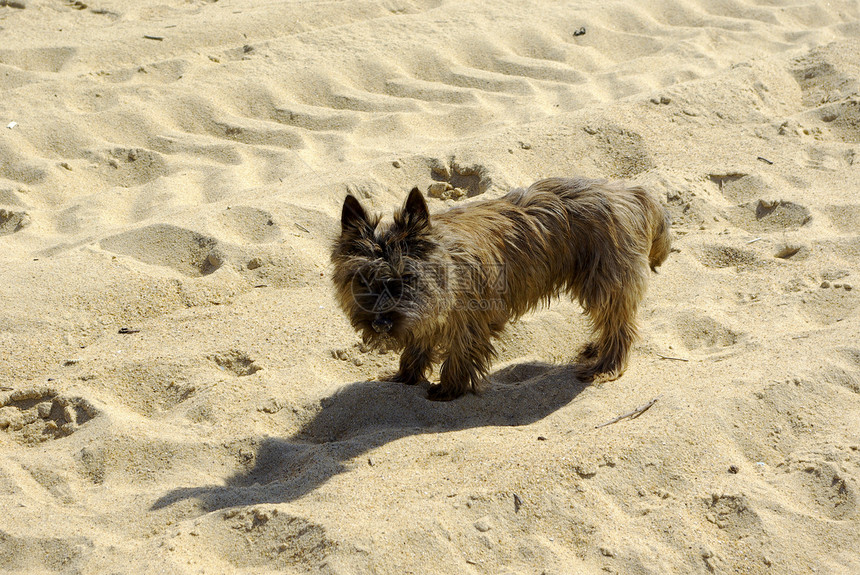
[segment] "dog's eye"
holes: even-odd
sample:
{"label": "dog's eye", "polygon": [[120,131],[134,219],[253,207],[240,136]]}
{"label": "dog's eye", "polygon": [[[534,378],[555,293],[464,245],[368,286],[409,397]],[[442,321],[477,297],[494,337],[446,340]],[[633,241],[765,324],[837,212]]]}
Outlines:
{"label": "dog's eye", "polygon": [[406,290],[413,286],[416,280],[416,276],[409,273],[405,273],[400,277],[401,289]]}
{"label": "dog's eye", "polygon": [[401,278],[390,278],[383,281],[383,286],[386,293],[393,297],[400,297],[403,287],[403,282]]}

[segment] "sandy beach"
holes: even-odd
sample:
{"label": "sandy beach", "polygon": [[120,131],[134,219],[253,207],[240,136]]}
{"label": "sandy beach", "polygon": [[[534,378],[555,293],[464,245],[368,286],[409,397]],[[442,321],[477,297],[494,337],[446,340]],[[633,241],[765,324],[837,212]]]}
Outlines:
{"label": "sandy beach", "polygon": [[[860,3],[855,0],[666,0],[589,2],[436,0],[160,0],[0,0],[0,572],[37,574],[578,574],[857,574],[860,570]],[[487,392],[446,403],[427,401],[426,388],[378,381],[397,366],[397,355],[366,350],[332,297],[330,253],[347,191],[375,211],[390,214],[413,186],[462,189],[466,197],[428,199],[431,212],[504,193],[544,177],[575,175],[625,180],[649,189],[672,213],[675,251],[652,279],[640,313],[641,334],[623,378],[596,385],[578,382],[569,364],[591,332],[578,304],[563,300],[514,322],[500,341]]]}

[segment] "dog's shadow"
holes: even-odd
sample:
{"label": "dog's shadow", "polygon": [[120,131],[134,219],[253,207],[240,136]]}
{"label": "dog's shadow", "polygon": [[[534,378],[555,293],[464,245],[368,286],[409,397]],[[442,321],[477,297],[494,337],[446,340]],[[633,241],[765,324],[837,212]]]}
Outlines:
{"label": "dog's shadow", "polygon": [[[492,386],[480,396],[468,395],[452,402],[433,402],[426,399],[426,388],[383,382],[359,382],[348,385],[321,401],[322,409],[291,438],[267,438],[262,441],[250,468],[227,479],[226,485],[179,488],[168,492],[153,504],[152,509],[159,509],[186,499],[198,499],[205,512],[240,505],[287,502],[300,498],[356,464],[356,459],[378,447],[407,436],[448,432],[487,426],[522,426],[538,421],[571,402],[588,384],[578,381],[571,366],[561,366],[542,363],[524,363],[505,368],[491,375]],[[367,459],[361,458],[362,465],[367,465]]]}

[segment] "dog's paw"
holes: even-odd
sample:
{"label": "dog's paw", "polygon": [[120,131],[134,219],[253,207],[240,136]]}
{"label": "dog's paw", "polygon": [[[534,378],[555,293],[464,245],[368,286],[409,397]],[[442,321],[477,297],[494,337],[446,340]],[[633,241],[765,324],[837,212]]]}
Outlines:
{"label": "dog's paw", "polygon": [[[573,374],[578,381],[585,382],[592,382],[595,376],[595,374],[591,368],[591,366],[580,363],[573,366]],[[579,360],[582,358],[576,358]]]}
{"label": "dog's paw", "polygon": [[619,379],[623,375],[623,371],[614,370],[616,371],[604,372],[598,373],[593,376],[592,381],[593,384],[601,384],[607,382],[613,381]]}
{"label": "dog's paw", "polygon": [[574,367],[574,375],[579,381],[597,384],[615,380],[621,377],[623,370],[619,369],[608,369],[598,364],[579,364]]}
{"label": "dog's paw", "polygon": [[428,380],[420,376],[413,374],[403,373],[399,371],[394,373],[382,376],[381,381],[384,381],[396,383],[401,383],[407,385],[414,385],[426,383]]}
{"label": "dog's paw", "polygon": [[429,387],[427,395],[427,400],[445,402],[455,400],[462,395],[462,392],[458,393],[449,389],[444,389],[441,384],[434,384]]}

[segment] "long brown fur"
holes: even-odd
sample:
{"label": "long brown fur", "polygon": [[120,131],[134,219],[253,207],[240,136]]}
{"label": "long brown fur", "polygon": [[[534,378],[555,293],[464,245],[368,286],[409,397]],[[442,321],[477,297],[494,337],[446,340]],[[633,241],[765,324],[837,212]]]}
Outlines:
{"label": "long brown fur", "polygon": [[392,380],[409,384],[423,383],[433,364],[441,360],[440,383],[429,387],[428,398],[447,401],[482,388],[495,352],[492,342],[509,322],[563,294],[577,299],[592,322],[596,339],[581,352],[575,375],[583,380],[618,378],[626,368],[630,350],[637,333],[636,312],[646,290],[649,272],[664,262],[670,252],[670,219],[666,210],[642,189],[604,180],[551,178],[540,180],[525,190],[516,188],[501,199],[478,201],[431,216],[419,189],[413,189],[402,208],[394,213],[393,223],[380,223],[380,217],[368,215],[355,197],[348,196],[343,205],[341,233],[333,248],[334,284],[339,303],[366,343],[402,350],[399,369]]}

